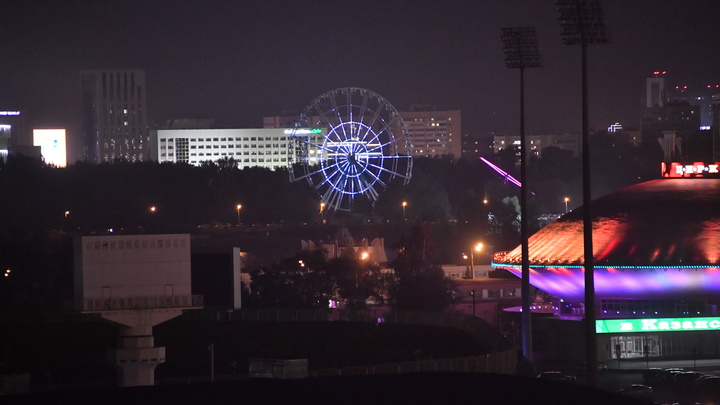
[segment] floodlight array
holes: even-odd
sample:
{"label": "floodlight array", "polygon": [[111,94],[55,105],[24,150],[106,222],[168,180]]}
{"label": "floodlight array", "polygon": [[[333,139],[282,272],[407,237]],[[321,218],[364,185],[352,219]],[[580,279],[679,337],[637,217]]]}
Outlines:
{"label": "floodlight array", "polygon": [[506,68],[528,68],[541,66],[541,59],[538,48],[537,36],[535,27],[514,27],[512,28],[503,28],[501,38],[504,44],[503,51],[505,55]]}
{"label": "floodlight array", "polygon": [[607,34],[602,7],[599,0],[561,0],[556,3],[557,10],[561,13],[559,19],[562,30],[561,36],[564,43],[570,45],[575,45],[579,44],[584,46],[592,44],[601,44],[608,43],[609,39]]}

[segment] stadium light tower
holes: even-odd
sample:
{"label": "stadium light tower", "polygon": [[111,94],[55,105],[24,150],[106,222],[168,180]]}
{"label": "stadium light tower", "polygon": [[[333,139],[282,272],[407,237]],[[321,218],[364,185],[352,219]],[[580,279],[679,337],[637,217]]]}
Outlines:
{"label": "stadium light tower", "polygon": [[538,48],[536,31],[535,27],[502,28],[502,40],[504,44],[505,63],[508,68],[520,69],[520,138],[521,160],[521,216],[522,266],[521,289],[522,311],[521,323],[523,356],[531,362],[533,361],[532,350],[531,313],[531,303],[529,276],[529,252],[528,241],[529,235],[527,205],[527,161],[528,151],[525,132],[524,101],[524,70],[528,68],[541,67],[541,60]]}
{"label": "stadium light tower", "polygon": [[606,32],[602,8],[599,0],[561,0],[555,3],[560,14],[559,20],[562,28],[562,41],[569,45],[580,45],[581,49],[582,91],[582,163],[583,185],[583,231],[584,253],[585,291],[585,333],[587,377],[587,386],[596,387],[598,382],[597,369],[597,351],[595,329],[596,311],[594,285],[594,264],[592,236],[591,187],[589,145],[587,74],[587,46],[593,44],[603,44],[608,42],[608,37]]}

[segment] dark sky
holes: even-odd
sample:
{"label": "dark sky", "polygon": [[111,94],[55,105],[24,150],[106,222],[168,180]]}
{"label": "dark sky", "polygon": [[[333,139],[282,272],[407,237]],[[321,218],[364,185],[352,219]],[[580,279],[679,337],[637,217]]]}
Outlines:
{"label": "dark sky", "polygon": [[[502,27],[536,26],[544,67],[526,70],[527,131],[556,130],[580,131],[580,47],[562,44],[555,0],[456,0],[334,1],[252,0],[248,1],[126,0],[81,1],[65,0],[41,1],[26,0],[3,5],[0,31],[0,109],[25,109],[30,113],[35,127],[61,126],[77,130],[80,69],[139,68],[147,71],[149,119],[157,124],[171,118],[214,118],[223,126],[262,127],[262,116],[281,114],[284,109],[301,110],[318,95],[338,87],[363,87],[382,95],[401,111],[413,104],[429,104],[441,109],[462,109],[463,132],[482,134],[517,130],[519,111],[519,72],[505,67],[500,36]],[[604,0],[603,6],[612,44],[589,47],[590,123],[592,128],[604,128],[615,122],[638,127],[644,78],[655,69],[667,69],[671,81],[697,86],[720,82],[720,0]]]}

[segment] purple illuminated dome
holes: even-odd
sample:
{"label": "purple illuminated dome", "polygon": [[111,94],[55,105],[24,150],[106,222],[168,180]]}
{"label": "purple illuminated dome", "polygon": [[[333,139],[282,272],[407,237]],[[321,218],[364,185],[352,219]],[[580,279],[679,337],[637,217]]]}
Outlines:
{"label": "purple illuminated dome", "polygon": [[[661,179],[628,187],[593,201],[593,246],[595,261],[595,292],[601,298],[670,299],[681,299],[690,295],[707,297],[720,294],[720,179]],[[582,302],[584,297],[583,218],[582,207],[567,214],[529,237],[530,283],[540,289],[571,302]],[[521,270],[521,249],[518,245],[513,251],[496,253],[493,259],[493,267],[506,269],[519,277]]]}

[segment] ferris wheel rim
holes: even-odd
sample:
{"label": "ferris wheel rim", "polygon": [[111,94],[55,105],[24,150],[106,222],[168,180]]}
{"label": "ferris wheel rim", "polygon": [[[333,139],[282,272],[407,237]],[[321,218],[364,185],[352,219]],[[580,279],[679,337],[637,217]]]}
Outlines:
{"label": "ferris wheel rim", "polygon": [[[390,103],[378,94],[362,88],[349,87],[328,91],[315,98],[303,111],[296,122],[296,128],[324,128],[321,143],[317,138],[292,136],[289,146],[289,172],[292,181],[306,180],[319,195],[326,209],[351,211],[353,199],[357,196],[364,195],[374,204],[380,194],[387,188],[390,181],[398,177],[406,184],[411,179],[412,163],[411,145],[401,116]],[[395,136],[393,126],[401,131]],[[398,153],[401,146],[407,154]],[[298,149],[303,156],[297,156]],[[317,153],[313,158],[310,153]]]}

